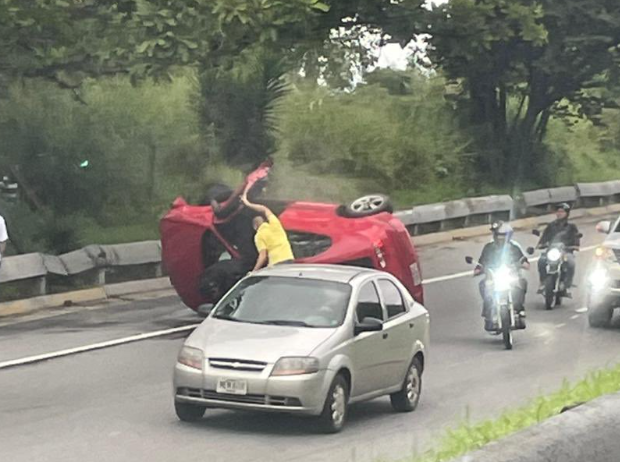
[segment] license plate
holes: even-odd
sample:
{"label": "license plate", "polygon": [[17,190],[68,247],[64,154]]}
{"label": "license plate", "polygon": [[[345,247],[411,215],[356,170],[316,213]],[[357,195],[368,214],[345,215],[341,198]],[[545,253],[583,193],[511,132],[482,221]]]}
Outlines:
{"label": "license plate", "polygon": [[247,381],[243,380],[229,379],[220,378],[217,383],[216,390],[217,393],[227,394],[242,395],[247,395]]}

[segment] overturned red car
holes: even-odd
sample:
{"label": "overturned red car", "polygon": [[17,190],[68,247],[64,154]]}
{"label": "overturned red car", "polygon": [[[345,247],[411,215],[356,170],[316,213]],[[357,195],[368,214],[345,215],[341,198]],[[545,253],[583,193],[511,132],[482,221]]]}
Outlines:
{"label": "overturned red car", "polygon": [[176,291],[187,306],[197,311],[202,304],[214,304],[239,280],[252,269],[257,256],[253,240],[252,213],[240,203],[239,194],[248,187],[251,200],[268,206],[279,218],[288,235],[296,262],[301,263],[327,263],[367,267],[389,272],[400,280],[418,302],[423,303],[422,277],[418,257],[405,227],[393,214],[387,196],[377,195],[362,197],[347,206],[309,202],[266,201],[258,199],[267,180],[272,163],[266,162],[248,176],[243,184],[235,191],[223,185],[211,185],[204,205],[190,205],[180,197],[160,222],[163,262]]}

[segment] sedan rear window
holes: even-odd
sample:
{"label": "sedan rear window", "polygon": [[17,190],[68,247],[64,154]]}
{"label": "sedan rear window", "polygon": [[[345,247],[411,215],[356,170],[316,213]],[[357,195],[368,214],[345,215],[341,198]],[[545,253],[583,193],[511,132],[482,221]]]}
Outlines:
{"label": "sedan rear window", "polygon": [[337,327],[343,323],[351,292],[351,286],[347,284],[328,281],[301,279],[282,277],[258,276],[245,279],[227,296],[218,304],[213,314],[214,318],[240,322],[307,327]]}

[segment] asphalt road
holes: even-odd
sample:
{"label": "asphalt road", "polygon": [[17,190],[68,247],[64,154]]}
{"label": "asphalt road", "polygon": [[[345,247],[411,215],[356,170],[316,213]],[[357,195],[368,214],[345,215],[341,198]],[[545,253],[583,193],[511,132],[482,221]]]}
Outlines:
{"label": "asphalt road", "polygon": [[[353,407],[347,428],[342,434],[326,436],[314,433],[307,420],[278,415],[209,410],[200,424],[179,423],[173,411],[171,372],[185,333],[149,339],[26,365],[0,369],[0,460],[13,462],[170,461],[248,462],[253,461],[368,461],[398,459],[428,447],[446,428],[466,418],[476,420],[494,415],[501,410],[523,404],[537,394],[559,388],[564,379],[576,379],[595,368],[620,362],[620,321],[614,329],[598,330],[588,328],[582,291],[575,289],[574,298],[552,312],[544,311],[542,297],[535,295],[536,277],[535,264],[529,274],[528,329],[515,334],[515,350],[504,352],[500,339],[487,335],[482,328],[477,281],[468,276],[442,278],[468,270],[464,256],[477,257],[487,237],[420,249],[426,284],[426,303],[432,318],[432,350],[424,380],[424,392],[417,412],[406,414],[393,414],[387,397]],[[83,310],[58,311],[50,318],[14,318],[0,324],[0,367],[7,361],[188,325],[201,321],[179,303],[175,296],[154,299],[139,297]],[[585,247],[601,242],[603,237],[595,235],[593,222],[581,222]],[[578,280],[584,279],[592,252],[583,252],[578,258]],[[535,244],[535,236],[519,234],[517,239],[525,246]]]}

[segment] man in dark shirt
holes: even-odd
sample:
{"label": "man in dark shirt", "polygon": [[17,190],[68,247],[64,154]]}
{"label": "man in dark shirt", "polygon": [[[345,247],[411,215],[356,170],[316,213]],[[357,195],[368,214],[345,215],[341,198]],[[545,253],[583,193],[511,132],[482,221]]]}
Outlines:
{"label": "man in dark shirt", "polygon": [[[580,235],[577,226],[568,222],[570,214],[571,208],[569,204],[565,203],[558,205],[556,213],[557,219],[548,225],[544,232],[537,246],[540,249],[545,249],[554,244],[560,243],[564,244],[566,253],[566,259],[564,267],[566,275],[565,285],[566,297],[571,298],[570,289],[573,283],[576,265],[574,251],[579,249],[580,245]],[[538,263],[540,282],[539,294],[544,291],[544,282],[546,278],[547,256],[544,252]]]}
{"label": "man in dark shirt", "polygon": [[[504,265],[517,270],[524,269],[529,269],[529,262],[521,247],[517,242],[512,240],[513,230],[510,225],[502,222],[497,222],[492,225],[493,239],[490,243],[486,244],[478,261],[478,265],[474,271],[474,275],[480,275],[487,269],[491,269],[495,270]],[[527,291],[527,280],[519,274],[519,281],[515,284],[512,296],[515,309],[515,311],[524,317],[524,309],[525,295]],[[483,307],[482,316],[486,318],[485,327],[488,330],[492,330],[492,324],[489,318],[489,309],[492,305],[492,301],[491,294],[487,294],[487,288],[486,279],[480,282],[480,292],[483,299]]]}

